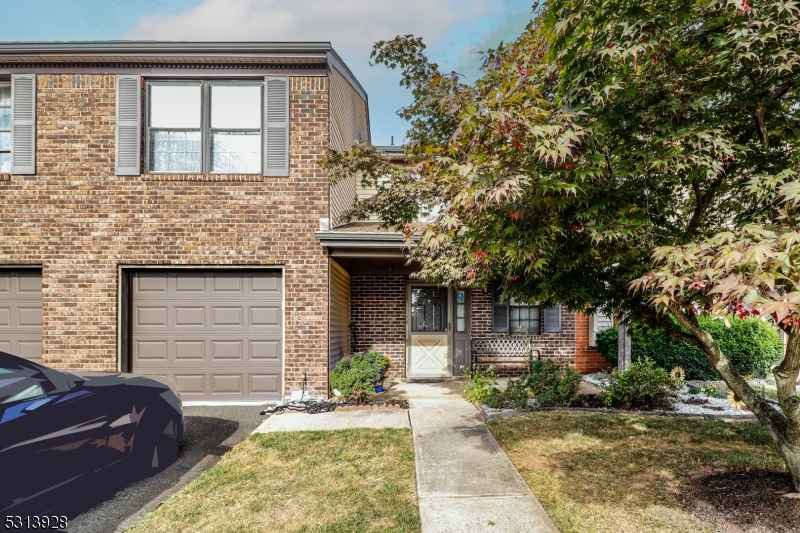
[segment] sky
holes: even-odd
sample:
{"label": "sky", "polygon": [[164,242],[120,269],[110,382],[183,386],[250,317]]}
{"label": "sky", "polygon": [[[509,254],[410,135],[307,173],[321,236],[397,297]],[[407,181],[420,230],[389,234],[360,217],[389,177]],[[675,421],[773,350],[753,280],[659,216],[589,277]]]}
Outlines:
{"label": "sky", "polygon": [[409,92],[397,86],[401,75],[382,66],[369,66],[369,56],[374,42],[408,34],[424,37],[430,59],[438,63],[442,72],[457,71],[471,81],[479,75],[483,51],[514,39],[530,20],[533,0],[75,0],[1,0],[3,16],[0,20],[0,41],[145,40],[208,41],[329,41],[368,93],[372,142],[377,145],[402,144],[408,125],[396,115],[396,111],[412,102]]}

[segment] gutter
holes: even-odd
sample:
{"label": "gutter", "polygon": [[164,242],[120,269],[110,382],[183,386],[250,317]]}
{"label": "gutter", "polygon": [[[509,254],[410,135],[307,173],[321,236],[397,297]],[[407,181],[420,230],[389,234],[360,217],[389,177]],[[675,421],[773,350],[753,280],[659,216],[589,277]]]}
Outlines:
{"label": "gutter", "polygon": [[396,233],[343,232],[325,231],[317,231],[314,235],[323,247],[330,248],[387,248],[402,249],[404,245],[404,238],[402,234]]}

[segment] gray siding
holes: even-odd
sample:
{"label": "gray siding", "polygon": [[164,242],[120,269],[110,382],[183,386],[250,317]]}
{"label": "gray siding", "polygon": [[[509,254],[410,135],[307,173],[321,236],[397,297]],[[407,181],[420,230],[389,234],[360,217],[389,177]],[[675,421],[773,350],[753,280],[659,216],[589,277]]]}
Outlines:
{"label": "gray siding", "polygon": [[[360,95],[336,69],[331,69],[330,82],[330,144],[332,149],[342,151],[349,149],[354,141],[362,142],[369,141],[367,123],[367,105]],[[347,209],[351,207],[356,196],[359,185],[355,177],[340,181],[330,187],[330,209],[331,227],[339,225],[341,216]]]}

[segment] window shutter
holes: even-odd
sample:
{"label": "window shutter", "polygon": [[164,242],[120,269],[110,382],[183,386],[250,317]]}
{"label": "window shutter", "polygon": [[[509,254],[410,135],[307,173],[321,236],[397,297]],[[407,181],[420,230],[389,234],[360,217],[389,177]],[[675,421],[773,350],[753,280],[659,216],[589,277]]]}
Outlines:
{"label": "window shutter", "polygon": [[116,116],[116,175],[125,176],[139,176],[141,171],[141,75],[118,75],[116,79],[117,93]]}
{"label": "window shutter", "polygon": [[509,332],[509,325],[510,307],[508,301],[502,302],[500,300],[500,291],[497,283],[492,284],[492,332]]}
{"label": "window shutter", "polygon": [[11,174],[30,175],[35,174],[36,144],[36,74],[21,74],[12,76],[11,93],[12,117],[11,133],[12,139],[11,153],[12,165]]}
{"label": "window shutter", "polygon": [[553,307],[544,309],[543,314],[544,314],[543,323],[543,333],[554,333],[561,332],[561,306],[558,305]]}
{"label": "window shutter", "polygon": [[265,83],[264,158],[264,176],[289,176],[289,77],[265,76]]}

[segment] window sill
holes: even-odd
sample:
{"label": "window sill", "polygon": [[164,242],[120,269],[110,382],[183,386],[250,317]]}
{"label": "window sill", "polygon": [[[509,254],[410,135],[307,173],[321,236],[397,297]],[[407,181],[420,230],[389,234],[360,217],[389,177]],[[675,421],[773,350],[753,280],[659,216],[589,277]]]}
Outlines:
{"label": "window sill", "polygon": [[186,181],[209,182],[258,182],[265,181],[265,177],[261,174],[179,174],[142,174],[140,178],[144,181]]}

